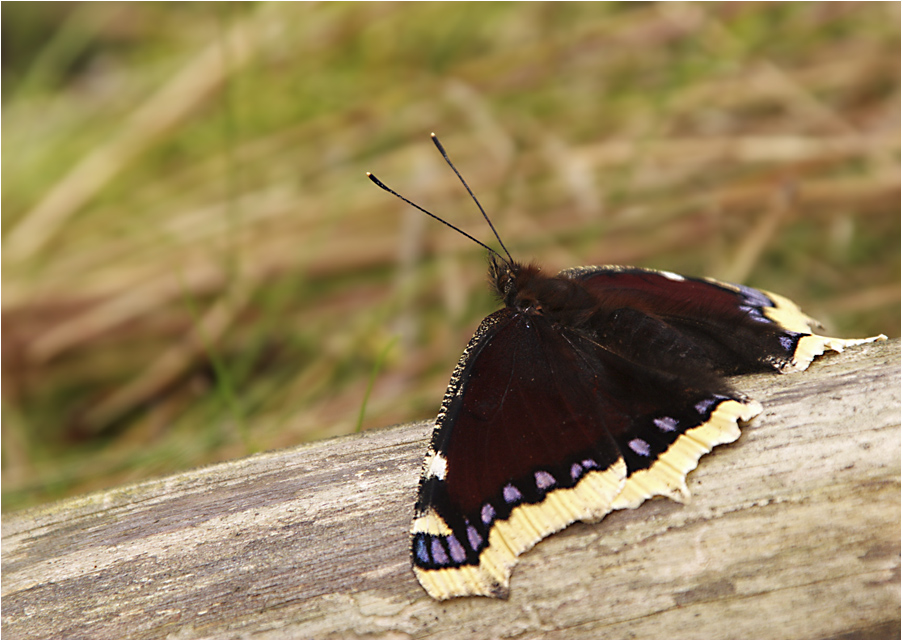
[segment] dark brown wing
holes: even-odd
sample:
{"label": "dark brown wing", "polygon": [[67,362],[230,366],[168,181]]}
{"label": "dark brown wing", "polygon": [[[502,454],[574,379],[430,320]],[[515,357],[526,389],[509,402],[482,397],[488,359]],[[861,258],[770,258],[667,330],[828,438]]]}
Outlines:
{"label": "dark brown wing", "polygon": [[747,420],[761,410],[759,405],[722,387],[701,389],[678,378],[624,359],[580,333],[536,316],[506,308],[485,319],[463,354],[446,393],[426,459],[412,531],[412,559],[418,579],[433,597],[441,599],[464,595],[505,596],[515,558],[543,538],[578,520],[598,520],[614,508],[636,506],[649,496],[660,494],[679,499],[686,496],[685,475],[712,446],[738,438],[737,420]]}
{"label": "dark brown wing", "polygon": [[580,282],[606,310],[617,310],[616,315],[600,317],[597,328],[605,345],[630,358],[664,370],[690,375],[705,368],[729,375],[762,371],[800,371],[806,369],[814,357],[827,350],[842,351],[845,347],[887,338],[883,335],[864,339],[842,339],[819,336],[812,331],[820,324],[803,313],[795,303],[781,296],[745,286],[633,267],[605,266],[568,269],[558,274]]}

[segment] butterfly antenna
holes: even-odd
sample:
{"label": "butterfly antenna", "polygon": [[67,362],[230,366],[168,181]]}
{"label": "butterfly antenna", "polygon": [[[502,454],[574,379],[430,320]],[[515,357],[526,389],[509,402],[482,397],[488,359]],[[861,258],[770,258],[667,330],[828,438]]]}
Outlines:
{"label": "butterfly antenna", "polygon": [[393,195],[408,204],[445,225],[489,251],[490,253],[494,254],[503,261],[505,259],[494,250],[472,236],[441,218],[406,198],[387,186],[372,173],[368,172],[365,174],[372,182],[385,191]]}
{"label": "butterfly antenna", "polygon": [[442,155],[446,162],[455,173],[479,209],[508,258],[507,262],[512,264],[514,262],[512,256],[503,243],[493,224],[473,192],[460,173],[453,164],[445,150],[435,134],[431,132],[431,137],[433,142]]}

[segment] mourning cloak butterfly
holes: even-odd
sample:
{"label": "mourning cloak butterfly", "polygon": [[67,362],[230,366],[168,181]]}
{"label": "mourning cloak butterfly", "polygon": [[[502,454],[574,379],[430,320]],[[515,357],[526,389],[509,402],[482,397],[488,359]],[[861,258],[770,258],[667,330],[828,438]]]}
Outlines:
{"label": "mourning cloak butterfly", "polygon": [[702,455],[739,437],[738,422],[750,420],[763,410],[759,403],[732,389],[724,376],[763,371],[802,371],[821,353],[885,338],[837,339],[811,333],[816,323],[785,297],[748,287],[641,268],[614,266],[571,268],[552,276],[543,275],[537,266],[514,262],[485,213],[433,134],[433,141],[471,195],[499,241],[506,257],[394,192],[369,173],[375,184],[482,245],[489,251],[491,282],[506,307],[484,319],[462,354],[447,388],[425,459],[411,532],[413,570],[423,587],[436,600],[469,595],[507,597],[510,573],[517,557],[545,537],[577,521],[596,522],[612,510],[635,507],[658,494],[683,502],[690,496],[685,480]]}

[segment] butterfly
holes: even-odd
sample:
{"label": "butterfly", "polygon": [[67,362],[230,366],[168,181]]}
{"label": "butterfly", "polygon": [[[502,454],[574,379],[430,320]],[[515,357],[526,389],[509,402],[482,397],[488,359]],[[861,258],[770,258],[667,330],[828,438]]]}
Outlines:
{"label": "butterfly", "polygon": [[505,307],[483,319],[453,370],[425,457],[411,531],[411,556],[414,573],[429,595],[438,600],[473,595],[506,598],[516,558],[544,538],[578,521],[596,522],[613,510],[638,507],[644,500],[659,495],[683,502],[690,497],[685,476],[696,467],[700,457],[717,445],[736,441],[740,425],[762,412],[761,404],[730,387],[727,376],[757,372],[803,371],[820,353],[887,338],[841,339],[816,335],[818,324],[791,301],[777,294],[707,278],[692,278],[665,271],[621,266],[576,267],[546,276],[537,265],[514,261],[477,199],[433,133],[432,140],[479,207],[505,254],[501,254],[393,191],[372,174],[367,175],[378,186],[488,249],[490,283]]}

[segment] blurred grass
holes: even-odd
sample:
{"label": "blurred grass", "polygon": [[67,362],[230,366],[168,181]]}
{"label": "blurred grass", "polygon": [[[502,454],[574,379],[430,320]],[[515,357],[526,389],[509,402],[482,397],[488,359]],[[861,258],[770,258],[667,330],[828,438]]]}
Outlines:
{"label": "blurred grass", "polygon": [[436,130],[517,258],[538,260],[550,271],[581,264],[626,263],[741,281],[794,298],[838,336],[900,335],[899,7],[897,3],[675,3],[383,4],[3,3],[3,375],[2,508],[9,510],[85,491],[355,430],[365,402],[364,429],[430,417],[436,412],[453,365],[480,318],[497,306],[485,286],[485,262],[480,249],[379,191],[363,175],[367,169],[420,204],[485,240],[491,235],[427,136]]}

